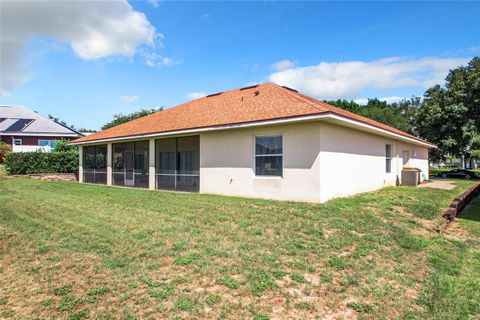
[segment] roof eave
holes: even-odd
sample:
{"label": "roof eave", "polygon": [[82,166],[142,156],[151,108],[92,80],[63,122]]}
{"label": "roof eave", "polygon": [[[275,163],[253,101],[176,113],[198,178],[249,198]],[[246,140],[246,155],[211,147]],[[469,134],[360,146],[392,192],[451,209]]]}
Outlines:
{"label": "roof eave", "polygon": [[436,148],[436,145],[420,139],[406,136],[396,133],[356,120],[340,116],[330,112],[324,112],[324,113],[305,116],[284,118],[258,121],[205,127],[178,130],[134,135],[120,136],[109,138],[88,140],[76,142],[75,140],[70,142],[71,145],[82,145],[95,144],[107,142],[119,141],[136,140],[144,138],[148,138],[196,133],[234,129],[249,127],[270,125],[291,123],[309,121],[331,119],[351,124],[360,128],[367,129],[382,135],[394,137],[396,139],[430,148]]}

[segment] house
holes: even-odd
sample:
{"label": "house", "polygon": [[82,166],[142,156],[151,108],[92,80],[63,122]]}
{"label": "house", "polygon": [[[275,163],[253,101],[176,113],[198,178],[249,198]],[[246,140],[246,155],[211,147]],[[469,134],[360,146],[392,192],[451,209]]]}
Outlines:
{"label": "house", "polygon": [[16,152],[42,150],[48,152],[55,148],[57,141],[61,139],[65,139],[69,140],[83,136],[82,134],[70,128],[43,116],[23,106],[0,106],[0,141],[12,145],[12,151]]}
{"label": "house", "polygon": [[336,197],[347,196],[395,184],[401,177],[401,170],[405,166],[421,169],[421,179],[428,179],[428,149],[436,146],[428,142],[386,125],[332,106],[309,97],[289,88],[270,83],[257,85],[213,94],[117,126],[76,140],[71,143],[80,146],[80,182],[155,189],[189,191],[204,193],[300,201],[323,202]]}

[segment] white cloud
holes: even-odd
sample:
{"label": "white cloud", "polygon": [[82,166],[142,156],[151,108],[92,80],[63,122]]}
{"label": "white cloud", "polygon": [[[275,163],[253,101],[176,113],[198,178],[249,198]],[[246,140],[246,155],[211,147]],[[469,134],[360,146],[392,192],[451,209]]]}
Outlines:
{"label": "white cloud", "polygon": [[201,98],[206,96],[207,94],[203,92],[191,92],[187,94],[187,97],[192,100]]}
{"label": "white cloud", "polygon": [[282,71],[294,68],[296,63],[290,60],[287,60],[285,59],[272,64],[272,68],[276,71]]}
{"label": "white cloud", "polygon": [[7,94],[15,88],[28,80],[24,50],[27,44],[39,36],[70,45],[74,53],[82,59],[89,60],[112,56],[122,56],[131,57],[135,54],[138,47],[143,45],[155,47],[158,36],[156,29],[147,19],[143,13],[135,11],[126,0],[94,1],[61,1],[45,0],[43,1],[0,1],[0,57],[1,73],[0,86],[3,94]]}
{"label": "white cloud", "polygon": [[137,102],[139,100],[139,96],[137,95],[130,95],[132,96],[127,95],[123,95],[119,97],[121,98],[120,99],[127,102]]}
{"label": "white cloud", "polygon": [[418,59],[410,59],[394,57],[368,62],[359,61],[337,62],[330,63],[324,62],[314,66],[299,67],[273,73],[269,76],[269,80],[278,84],[294,88],[309,95],[322,99],[335,99],[340,98],[351,99],[358,98],[361,91],[368,88],[389,89],[407,87],[425,89],[437,83],[442,83],[449,70],[463,64],[467,63],[469,59],[465,58],[445,58],[429,57]]}
{"label": "white cloud", "polygon": [[158,8],[161,1],[159,0],[147,0],[147,2],[155,8]]}
{"label": "white cloud", "polygon": [[146,64],[151,67],[170,66],[172,66],[180,63],[180,61],[174,60],[170,58],[160,55],[156,53],[149,53],[147,52],[142,55],[144,55]]}
{"label": "white cloud", "polygon": [[[405,99],[404,97],[394,96],[389,96],[391,97],[386,97],[378,98],[378,100],[383,101],[384,101],[390,104],[399,102]],[[360,105],[367,105],[369,99],[367,98],[360,98],[358,99],[354,99],[354,101]]]}

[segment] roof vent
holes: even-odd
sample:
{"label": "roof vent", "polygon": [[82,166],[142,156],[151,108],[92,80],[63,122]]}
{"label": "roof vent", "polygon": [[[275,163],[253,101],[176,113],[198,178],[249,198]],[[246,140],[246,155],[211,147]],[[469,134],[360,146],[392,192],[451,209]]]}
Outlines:
{"label": "roof vent", "polygon": [[254,95],[255,93],[255,96],[257,96],[261,93],[258,91],[259,90],[255,91]]}
{"label": "roof vent", "polygon": [[223,93],[224,92],[220,92],[212,94],[205,96],[207,97],[211,97],[219,95]]}
{"label": "roof vent", "polygon": [[298,91],[289,87],[285,86],[281,86],[284,88],[291,91],[298,93]]}
{"label": "roof vent", "polygon": [[254,85],[245,87],[238,89],[241,91],[249,89],[258,87],[258,84]]}

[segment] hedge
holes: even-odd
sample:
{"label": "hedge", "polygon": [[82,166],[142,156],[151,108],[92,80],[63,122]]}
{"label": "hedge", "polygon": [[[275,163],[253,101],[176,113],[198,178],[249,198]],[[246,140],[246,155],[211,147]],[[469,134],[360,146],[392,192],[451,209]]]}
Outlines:
{"label": "hedge", "polygon": [[78,173],[78,164],[79,156],[76,150],[71,151],[63,152],[52,152],[48,153],[39,151],[35,152],[27,152],[9,153],[6,158],[5,163],[6,170],[10,174],[25,174],[48,173]]}

